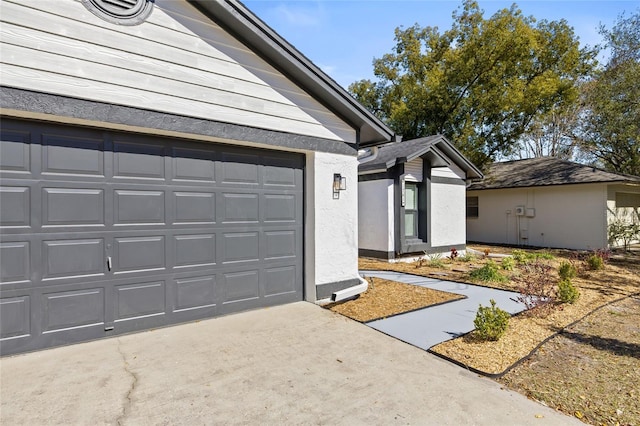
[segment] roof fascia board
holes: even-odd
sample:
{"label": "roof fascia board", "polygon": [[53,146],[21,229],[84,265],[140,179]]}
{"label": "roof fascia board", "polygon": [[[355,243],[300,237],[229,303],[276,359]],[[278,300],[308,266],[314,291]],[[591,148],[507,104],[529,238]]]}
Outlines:
{"label": "roof fascia board", "polygon": [[457,165],[465,171],[468,179],[483,179],[484,177],[483,173],[460,152],[452,143],[447,140],[444,136],[440,135],[440,139],[434,144],[441,150]]}
{"label": "roof fascia board", "polygon": [[256,50],[273,65],[299,84],[324,103],[330,109],[358,130],[358,143],[360,147],[371,146],[398,139],[395,133],[356,100],[343,88],[316,66],[294,47],[285,40],[241,3],[234,0],[188,0],[207,12],[235,36]]}

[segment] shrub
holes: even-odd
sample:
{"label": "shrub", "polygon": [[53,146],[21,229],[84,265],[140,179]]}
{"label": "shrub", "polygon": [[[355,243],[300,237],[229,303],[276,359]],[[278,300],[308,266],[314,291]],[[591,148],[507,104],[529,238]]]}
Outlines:
{"label": "shrub", "polygon": [[509,281],[506,277],[499,273],[498,269],[498,265],[493,261],[489,260],[485,265],[480,268],[474,270],[470,272],[469,276],[473,279],[481,281],[504,282]]}
{"label": "shrub", "polygon": [[551,253],[547,251],[539,251],[541,252],[537,252],[533,253],[534,260],[535,259],[551,260],[555,259],[555,256]]}
{"label": "shrub", "polygon": [[604,260],[599,254],[595,253],[588,257],[586,261],[587,265],[590,270],[600,270],[604,269]]}
{"label": "shrub", "polygon": [[520,294],[513,300],[515,300],[524,304],[527,309],[529,314],[542,317],[546,316],[552,310],[556,295],[556,287],[551,273],[552,267],[548,264],[538,260],[534,262],[524,266],[522,275],[517,278],[517,289]]}
{"label": "shrub", "polygon": [[512,252],[512,256],[515,261],[520,264],[524,264],[528,263],[531,259],[530,255],[524,251],[522,250],[513,250]]}
{"label": "shrub", "polygon": [[477,257],[467,250],[464,255],[459,259],[464,262],[470,262],[476,259],[476,258]]}
{"label": "shrub", "polygon": [[504,334],[508,326],[510,315],[508,312],[496,307],[496,302],[492,299],[490,300],[491,306],[489,307],[484,307],[480,304],[478,311],[474,320],[474,324],[476,328],[476,335],[483,340],[497,341]]}
{"label": "shrub", "polygon": [[502,259],[501,264],[502,269],[505,270],[511,271],[514,269],[515,265],[515,261],[513,257],[506,257]]}
{"label": "shrub", "polygon": [[558,299],[563,303],[568,303],[573,304],[579,297],[579,292],[577,288],[573,285],[569,279],[562,279],[558,285]]}
{"label": "shrub", "polygon": [[564,280],[570,280],[576,277],[577,273],[577,268],[570,262],[563,261],[560,265],[558,272],[561,279]]}

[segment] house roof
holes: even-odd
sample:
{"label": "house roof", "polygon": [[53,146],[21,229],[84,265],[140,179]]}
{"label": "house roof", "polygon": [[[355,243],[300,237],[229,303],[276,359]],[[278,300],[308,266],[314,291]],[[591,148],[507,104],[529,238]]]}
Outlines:
{"label": "house roof", "polygon": [[442,135],[434,135],[426,137],[406,141],[389,143],[378,147],[378,153],[374,160],[370,160],[366,157],[360,160],[359,173],[363,174],[368,173],[373,173],[377,171],[385,171],[398,164],[411,161],[416,158],[425,156],[430,160],[432,167],[443,167],[454,164],[461,168],[466,174],[467,179],[482,179],[483,175],[479,169],[468,160]]}
{"label": "house roof", "polygon": [[361,148],[399,139],[390,128],[358,102],[343,88],[242,4],[236,0],[189,0],[214,17],[216,22],[240,40],[252,48],[282,72],[358,130],[358,143]]}
{"label": "house roof", "polygon": [[550,157],[541,157],[530,159],[495,163],[491,165],[484,180],[470,185],[467,190],[477,190],[562,185],[593,183],[631,183],[640,184],[640,177],[605,171],[594,167]]}

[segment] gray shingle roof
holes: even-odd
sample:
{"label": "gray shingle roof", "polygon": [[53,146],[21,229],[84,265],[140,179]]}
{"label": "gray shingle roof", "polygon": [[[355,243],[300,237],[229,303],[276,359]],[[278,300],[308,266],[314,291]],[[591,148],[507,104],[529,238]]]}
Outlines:
{"label": "gray shingle roof", "polygon": [[468,160],[442,135],[434,135],[427,137],[404,141],[385,144],[379,146],[378,155],[375,160],[369,161],[365,158],[362,159],[364,163],[359,165],[359,172],[370,172],[380,170],[386,170],[397,164],[410,161],[418,157],[428,154],[433,165],[444,166],[453,163],[465,171],[468,179],[479,179],[483,176],[479,169]]}
{"label": "gray shingle roof", "polygon": [[640,177],[609,172],[594,167],[550,157],[537,158],[494,163],[485,174],[485,180],[469,185],[468,190],[476,190],[510,188],[595,183],[611,183],[616,182],[640,184]]}

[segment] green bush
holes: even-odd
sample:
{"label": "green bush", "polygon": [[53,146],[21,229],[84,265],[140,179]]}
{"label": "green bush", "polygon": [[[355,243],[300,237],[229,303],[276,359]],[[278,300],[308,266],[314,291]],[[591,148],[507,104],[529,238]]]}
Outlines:
{"label": "green bush", "polygon": [[496,303],[492,298],[490,301],[492,307],[484,307],[480,304],[478,311],[474,320],[474,324],[476,328],[476,335],[483,340],[487,340],[496,341],[504,334],[508,326],[510,315],[508,312],[496,307]]}
{"label": "green bush", "polygon": [[587,264],[590,270],[600,270],[604,269],[604,260],[601,255],[595,254],[591,254],[587,259]]}
{"label": "green bush", "polygon": [[513,259],[520,264],[525,264],[532,260],[529,254],[522,250],[514,250],[513,249],[512,254]]}
{"label": "green bush", "polygon": [[459,259],[463,262],[470,262],[476,259],[476,256],[473,254],[468,250],[467,250],[464,255]]}
{"label": "green bush", "polygon": [[558,285],[558,289],[557,296],[559,300],[563,303],[568,303],[573,304],[579,297],[579,292],[577,288],[573,285],[569,279],[562,279]]}
{"label": "green bush", "polygon": [[558,272],[561,279],[564,280],[570,280],[576,277],[577,273],[577,269],[576,268],[573,264],[569,262],[563,261],[560,265]]}
{"label": "green bush", "polygon": [[505,270],[511,271],[514,269],[515,265],[515,261],[513,257],[506,257],[502,259],[501,264],[502,269]]}
{"label": "green bush", "polygon": [[474,270],[470,272],[469,276],[473,279],[481,281],[504,282],[509,280],[498,271],[499,268],[497,264],[491,260],[490,260],[482,267]]}
{"label": "green bush", "polygon": [[555,259],[555,256],[549,252],[547,251],[539,251],[541,252],[536,252],[532,254],[535,260],[536,259],[551,260]]}

